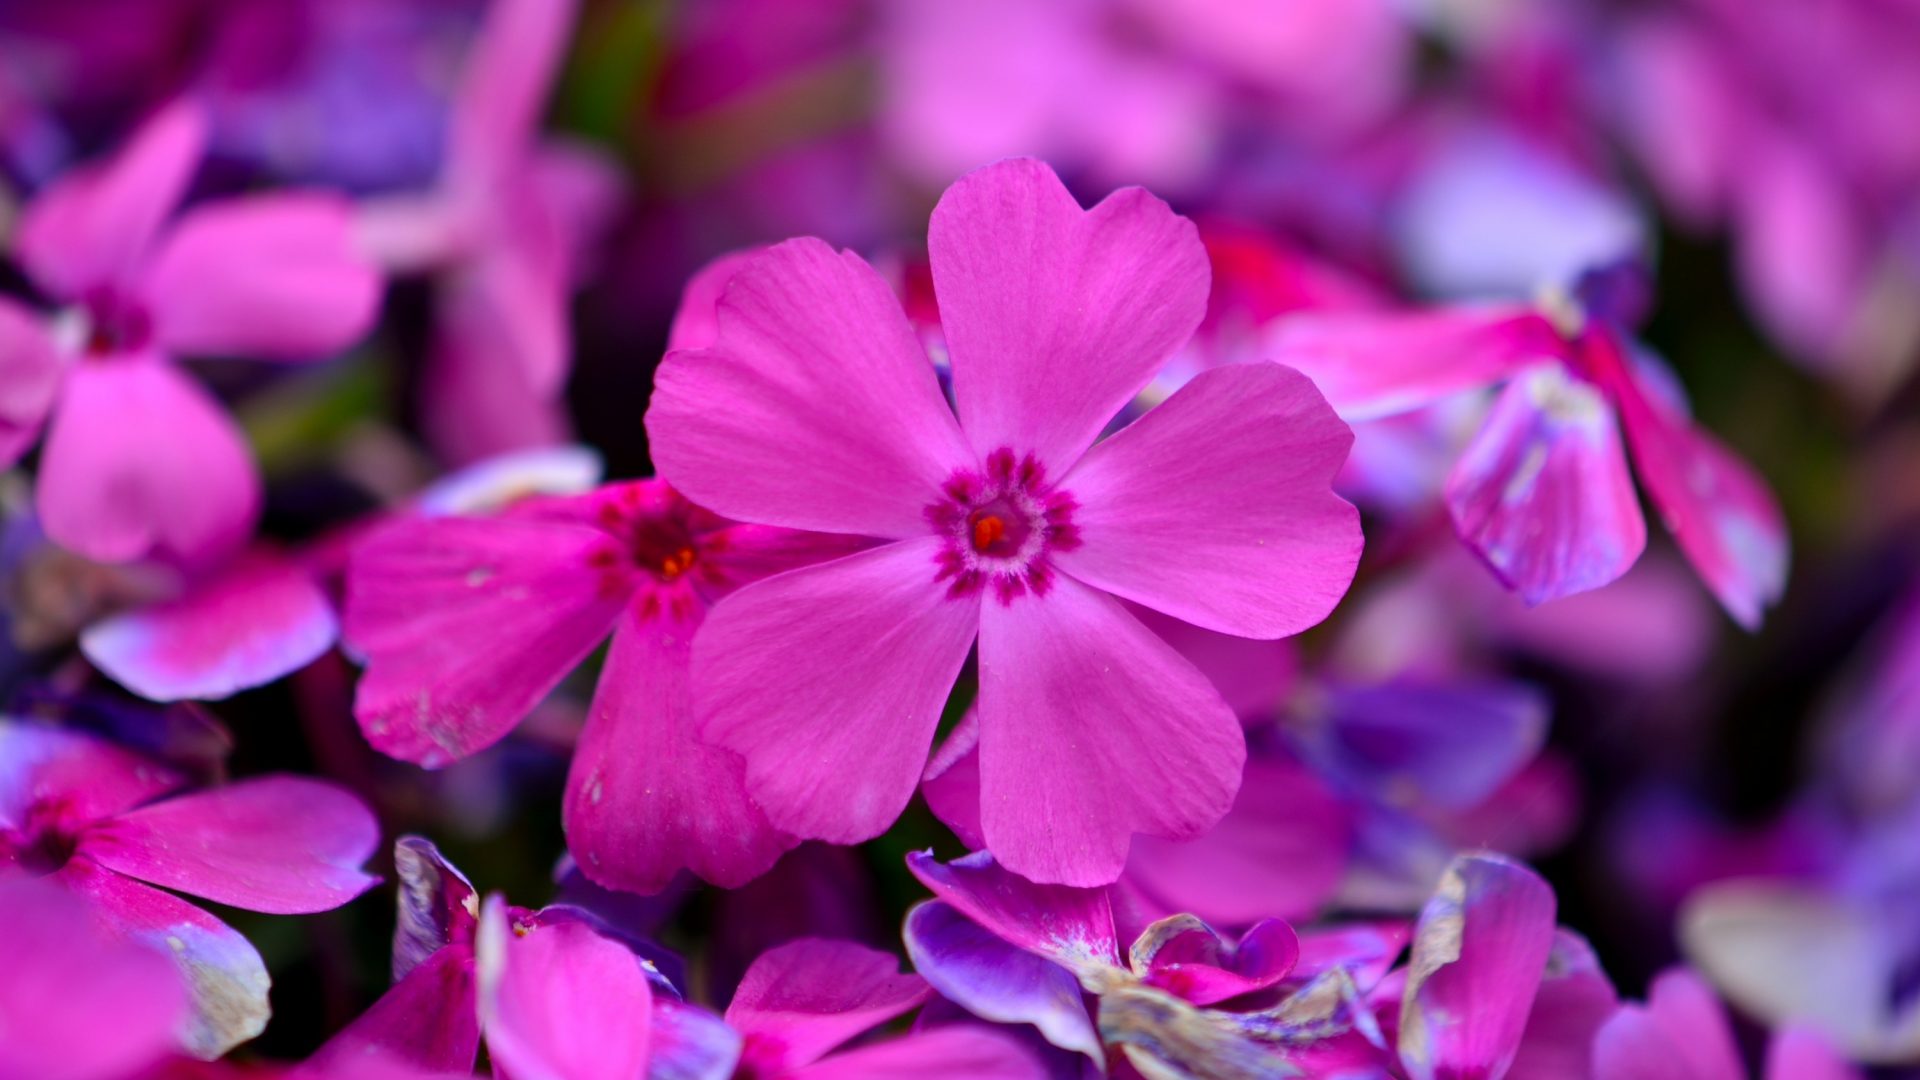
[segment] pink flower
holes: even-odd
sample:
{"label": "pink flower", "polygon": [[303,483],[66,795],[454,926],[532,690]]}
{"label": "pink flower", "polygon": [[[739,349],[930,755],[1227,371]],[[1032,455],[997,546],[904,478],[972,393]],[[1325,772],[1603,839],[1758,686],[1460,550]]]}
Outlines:
{"label": "pink flower", "polygon": [[1276,328],[1273,354],[1311,374],[1343,417],[1356,421],[1409,411],[1463,391],[1500,383],[1506,387],[1447,479],[1446,498],[1456,531],[1501,580],[1530,604],[1609,585],[1632,567],[1645,546],[1645,524],[1620,442],[1622,427],[1642,484],[1698,575],[1737,622],[1753,630],[1785,586],[1789,541],[1780,509],[1762,479],[1690,418],[1670,375],[1630,340],[1621,321],[1632,301],[1608,295],[1623,279],[1598,273],[1585,280],[1580,301],[1551,311],[1510,305],[1394,314],[1306,314],[1286,320]]}
{"label": "pink flower", "polygon": [[976,639],[979,643],[983,830],[987,845],[1008,868],[1048,881],[1103,884],[1118,875],[1134,832],[1186,838],[1208,829],[1231,805],[1245,750],[1237,720],[1205,677],[1120,606],[1121,597],[1210,629],[1265,639],[1293,634],[1321,620],[1345,593],[1362,546],[1356,512],[1329,490],[1351,438],[1307,380],[1275,364],[1249,364],[1203,373],[1155,410],[1095,445],[1102,430],[1196,329],[1208,298],[1206,256],[1191,225],[1143,190],[1126,189],[1086,212],[1043,163],[1015,159],[974,172],[949,188],[932,216],[929,251],[958,407],[957,420],[897,299],[865,261],[806,238],[756,254],[727,287],[711,347],[671,352],[660,368],[647,426],[660,472],[697,501],[741,520],[878,539],[870,550],[747,586],[717,606],[693,648],[693,697],[702,737],[746,757],[746,788],[776,829],[845,844],[879,835],[914,792],[945,697]]}
{"label": "pink flower", "polygon": [[388,755],[436,768],[498,742],[612,632],[613,641],[569,777],[564,819],[571,849],[586,875],[607,887],[656,893],[684,867],[715,883],[735,887],[760,874],[796,840],[775,828],[745,794],[738,759],[696,740],[687,685],[689,647],[712,602],[748,580],[851,549],[844,539],[734,523],[695,507],[659,480],[614,484],[584,495],[528,499],[493,517],[408,517],[374,532],[353,553],[348,568],[345,639],[367,659],[354,710],[370,743]]}
{"label": "pink flower", "polygon": [[164,1057],[174,1044],[174,1031],[188,1010],[180,972],[156,949],[100,933],[71,893],[31,880],[0,879],[0,922],[10,935],[7,962],[0,970],[0,1015],[7,1022],[0,1030],[0,1076],[49,1080],[119,1080]]}
{"label": "pink flower", "polygon": [[48,423],[38,487],[38,513],[52,539],[97,561],[125,561],[148,555],[188,562],[234,548],[250,531],[260,503],[260,485],[242,434],[213,398],[170,362],[178,354],[205,354],[300,362],[329,356],[365,333],[378,303],[378,275],[353,252],[347,207],[330,196],[309,193],[250,196],[196,206],[169,223],[202,157],[207,124],[196,107],[177,103],[156,114],[112,160],[73,171],[44,189],[24,211],[15,253],[41,291],[62,307],[49,320],[0,298],[0,463],[16,460]]}
{"label": "pink flower", "polygon": [[423,390],[426,403],[420,420],[436,452],[462,465],[500,452],[565,442],[567,426],[561,397],[571,364],[568,305],[584,247],[609,219],[619,199],[619,177],[602,155],[572,142],[535,142],[552,81],[564,57],[577,6],[576,0],[494,0],[472,46],[457,90],[441,175],[433,190],[370,202],[360,212],[361,237],[385,266],[397,273],[433,271],[440,285]]}
{"label": "pink flower", "polygon": [[180,1037],[187,1051],[209,1059],[258,1034],[266,1023],[268,976],[258,954],[243,936],[210,915],[162,889],[176,890],[234,907],[277,914],[320,912],[339,906],[365,890],[375,880],[358,869],[377,845],[378,825],[369,811],[352,795],[327,783],[285,775],[259,777],[202,792],[175,795],[186,779],[171,768],[90,736],[0,721],[0,880],[15,874],[45,878],[76,895],[103,934],[151,945],[174,961],[186,981],[192,1009]]}

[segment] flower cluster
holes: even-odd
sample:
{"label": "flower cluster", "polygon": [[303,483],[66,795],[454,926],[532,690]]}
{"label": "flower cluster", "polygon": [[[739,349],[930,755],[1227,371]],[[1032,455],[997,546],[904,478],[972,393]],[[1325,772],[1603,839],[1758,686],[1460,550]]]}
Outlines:
{"label": "flower cluster", "polygon": [[1919,16],[1888,0],[1745,8],[1727,1],[1175,0],[17,0],[0,8],[0,918],[0,1080],[874,1080],[957,1077],[991,1080],[1862,1080],[1920,1067],[1920,420]]}

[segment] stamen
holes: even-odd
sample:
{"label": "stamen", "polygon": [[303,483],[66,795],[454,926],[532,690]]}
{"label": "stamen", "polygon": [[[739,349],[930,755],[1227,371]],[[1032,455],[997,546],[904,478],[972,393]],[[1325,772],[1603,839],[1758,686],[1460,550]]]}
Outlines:
{"label": "stamen", "polygon": [[977,514],[972,523],[972,538],[974,549],[985,552],[1005,536],[1007,529],[1006,523],[998,516],[993,514]]}

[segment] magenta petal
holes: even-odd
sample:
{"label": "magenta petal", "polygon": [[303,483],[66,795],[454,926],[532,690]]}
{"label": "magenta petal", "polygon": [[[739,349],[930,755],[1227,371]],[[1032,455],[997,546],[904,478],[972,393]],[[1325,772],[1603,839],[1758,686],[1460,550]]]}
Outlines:
{"label": "magenta petal", "polygon": [[1119,965],[1113,915],[1107,891],[1036,883],[1000,867],[989,853],[978,852],[944,865],[935,860],[929,851],[908,854],[907,863],[913,874],[940,899],[953,906],[972,921],[1015,946],[1048,959],[1084,976]]}
{"label": "magenta petal", "polygon": [[80,733],[0,719],[0,826],[22,828],[29,811],[42,800],[61,809],[59,824],[71,828],[118,814],[182,786],[186,779],[173,770],[102,739]]}
{"label": "magenta petal", "polygon": [[725,253],[703,266],[690,277],[684,287],[669,330],[667,350],[707,348],[719,337],[718,306],[727,285],[738,271],[749,263],[756,250]]}
{"label": "magenta petal", "polygon": [[1813,364],[1830,364],[1859,330],[1856,323],[1865,304],[1876,237],[1860,235],[1865,222],[1845,170],[1816,147],[1771,133],[1756,140],[1742,158],[1744,175],[1735,206],[1738,272],[1745,294],[1759,321],[1787,348]]}
{"label": "magenta petal", "polygon": [[627,586],[610,587],[607,570],[593,560],[613,558],[607,534],[585,526],[507,518],[404,519],[376,532],[355,550],[348,570],[344,638],[366,657],[367,670],[356,691],[355,714],[370,742],[384,753],[433,768],[469,755],[499,740],[603,640],[627,598]]}
{"label": "magenta petal", "polygon": [[1617,994],[1586,940],[1571,931],[1557,929],[1544,976],[1530,1012],[1520,1047],[1506,1076],[1511,1080],[1587,1080],[1591,1075],[1591,1049],[1599,1029],[1618,1009]]}
{"label": "magenta petal", "polygon": [[281,194],[243,198],[210,204],[187,212],[173,229],[144,276],[143,293],[152,310],[156,340],[172,353],[280,360],[320,359],[346,347],[368,332],[377,309],[382,282],[376,269],[355,248],[348,204],[332,196]]}
{"label": "magenta petal", "polygon": [[49,186],[32,201],[21,219],[15,245],[22,262],[45,292],[64,300],[78,300],[90,289],[127,286],[138,269],[160,228],[182,198],[201,159],[207,133],[204,113],[192,106],[179,102],[157,112],[108,160],[80,167]]}
{"label": "magenta petal", "polygon": [[8,298],[0,297],[0,468],[9,467],[22,456],[38,436],[54,402],[65,372],[65,363],[36,314]]}
{"label": "magenta petal", "polygon": [[799,836],[849,844],[872,838],[892,824],[913,795],[944,703],[978,629],[979,598],[949,599],[934,577],[939,538],[897,543],[770,577],[731,594],[711,611],[693,646],[692,691],[700,737],[745,757],[747,791],[775,827]]}
{"label": "magenta petal", "polygon": [[983,606],[979,649],[982,830],[994,857],[1009,870],[1040,881],[1087,886],[1108,884],[1120,875],[1134,833],[1189,840],[1214,826],[1232,805],[1246,754],[1240,722],[1201,673],[1108,596],[1063,575],[1045,595]]}
{"label": "magenta petal", "polygon": [[1234,712],[1249,724],[1270,719],[1286,701],[1299,681],[1300,661],[1292,641],[1252,639],[1205,629],[1139,605],[1130,605],[1129,611],[1190,661],[1215,685]]}
{"label": "magenta petal", "polygon": [[742,1048],[742,1037],[719,1017],[699,1007],[662,995],[654,995],[651,1022],[649,1077],[658,1080],[728,1080],[733,1076]]}
{"label": "magenta petal", "polygon": [[1290,316],[1276,325],[1266,356],[1307,374],[1342,418],[1352,422],[1405,412],[1460,392],[1487,386],[1541,361],[1564,357],[1568,350],[1549,322],[1531,308],[1498,307],[1395,315],[1314,313]]}
{"label": "magenta petal", "polygon": [[541,398],[553,398],[563,390],[571,359],[568,307],[571,284],[554,218],[541,211],[523,209],[507,218],[504,232],[463,267],[441,302],[458,306],[470,330],[486,334],[487,341],[468,339],[468,347],[484,346],[488,362],[511,366],[522,373],[526,383]]}
{"label": "magenta petal", "polygon": [[977,750],[979,733],[978,711],[970,708],[930,758],[921,782],[921,793],[931,811],[971,850],[985,847],[981,824],[979,759]]}
{"label": "magenta petal", "polygon": [[920,976],[900,973],[896,956],[849,942],[809,938],[782,945],[763,954],[749,967],[724,1017],[746,1039],[743,1060],[755,1074],[795,1068],[813,1062],[846,1041],[923,1003],[931,991]]}
{"label": "magenta petal", "polygon": [[[496,305],[493,293],[464,278],[442,290],[436,307],[432,341],[421,377],[422,429],[434,451],[444,460],[460,466],[507,453],[557,445],[571,437],[559,393],[569,359],[563,325],[555,321],[550,328],[561,336],[532,340],[536,305],[521,302],[517,311]],[[552,386],[542,386],[533,369],[538,365],[553,365]]]}
{"label": "magenta petal", "polygon": [[47,534],[62,546],[100,562],[124,562],[150,554],[188,561],[211,556],[238,545],[251,530],[261,503],[260,482],[242,432],[211,395],[159,356],[145,353],[71,367],[44,447],[38,487],[38,509]]}
{"label": "magenta petal", "polygon": [[696,502],[724,515],[749,522],[895,538],[925,535],[924,510],[956,470],[978,466],[943,398],[933,368],[888,284],[858,256],[809,238],[783,243],[755,254],[734,275],[718,306],[718,336],[707,349],[671,352],[659,367],[646,423],[659,474]]}
{"label": "magenta petal", "polygon": [[163,955],[149,948],[102,938],[88,920],[84,904],[66,890],[33,880],[13,880],[0,887],[0,919],[8,938],[7,959],[0,977],[0,1014],[8,1025],[0,1037],[0,1077],[40,1080],[110,1080],[135,1074],[168,1054],[187,1003],[179,975]]}
{"label": "magenta petal", "polygon": [[576,0],[494,0],[468,52],[455,99],[451,141],[451,167],[459,172],[452,183],[496,181],[509,174],[531,150],[553,82],[566,51],[577,10]]}
{"label": "magenta petal", "polygon": [[773,829],[763,812],[746,797],[742,760],[727,751],[701,744],[696,736],[687,684],[691,641],[698,623],[661,616],[644,620],[629,612],[617,628],[569,775],[564,818],[569,849],[587,877],[604,887],[649,894],[665,889],[683,868],[720,887],[735,888],[765,872],[796,840]]}
{"label": "magenta petal", "polygon": [[1694,1072],[1681,1049],[1644,1008],[1628,1005],[1620,1008],[1596,1033],[1593,1049],[1593,1080],[1740,1080],[1743,1074],[1737,1071],[1715,1074],[1701,1074]]}
{"label": "magenta petal", "polygon": [[1123,880],[1142,893],[1160,913],[1191,912],[1219,926],[1248,926],[1266,917],[1303,918],[1315,915],[1334,894],[1349,865],[1353,828],[1352,813],[1318,775],[1289,758],[1254,755],[1247,760],[1240,789],[1232,808],[1215,828],[1198,839],[1178,842],[1143,836],[1135,838]]}
{"label": "magenta petal", "polygon": [[1862,1074],[1850,1065],[1826,1038],[1815,1029],[1800,1024],[1790,1024],[1777,1032],[1769,1044],[1764,1075],[1765,1080],[1859,1080]]}
{"label": "magenta petal", "polygon": [[1778,599],[1786,583],[1790,544],[1782,511],[1761,477],[1717,440],[1682,417],[1668,413],[1645,396],[1622,367],[1615,381],[1621,416],[1639,478],[1689,562],[1735,621],[1751,631],[1759,626],[1765,610]]}
{"label": "magenta petal", "polygon": [[1351,443],[1351,434],[1304,376],[1276,364],[1250,363],[1204,371],[1143,417],[1098,445],[1060,482],[1080,503],[1074,517],[1082,545],[1057,555],[1058,568],[1081,581],[1207,629],[1258,639],[1285,637],[1320,622],[1346,593],[1363,548],[1358,511],[1331,490]]}
{"label": "magenta petal", "polygon": [[1491,854],[1457,857],[1422,912],[1413,943],[1398,1039],[1399,1058],[1413,1080],[1433,1080],[1437,1077],[1502,1076],[1515,1057],[1554,939],[1555,900],[1551,888],[1526,867]]}
{"label": "magenta petal", "polygon": [[263,1031],[270,1012],[268,993],[270,980],[261,958],[246,938],[208,913],[175,896],[114,873],[85,858],[75,858],[53,878],[84,898],[96,923],[111,935],[136,941],[171,958],[188,990],[189,1015],[175,1034],[189,1053],[211,1061]]}
{"label": "magenta petal", "polygon": [[1300,956],[1301,944],[1293,928],[1281,919],[1267,919],[1255,924],[1235,943],[1223,939],[1201,920],[1187,913],[1162,919],[1147,927],[1130,948],[1130,967],[1149,985],[1164,989],[1196,1005],[1210,1005],[1276,985],[1290,974]]}
{"label": "magenta petal", "polygon": [[79,644],[88,659],[122,686],[154,701],[213,700],[268,683],[305,666],[333,646],[338,630],[332,603],[304,566],[265,554],[246,558],[218,576],[197,585],[180,598],[115,615],[84,629]]}
{"label": "magenta petal", "polygon": [[1446,498],[1457,533],[1505,583],[1531,605],[1608,585],[1627,571],[1645,548],[1645,523],[1620,444],[1613,413],[1597,389],[1574,380],[1556,365],[1531,370],[1509,383],[1483,426],[1454,467],[1447,481]]}
{"label": "magenta petal", "polygon": [[1051,1045],[1085,1055],[1096,1064],[1104,1061],[1105,1053],[1082,998],[1081,986],[1073,973],[1045,958],[1007,942],[942,901],[928,901],[915,906],[908,915],[902,936],[914,968],[941,995],[981,1018],[1002,1024],[1032,1024]]}
{"label": "magenta petal", "polygon": [[1678,1047],[1678,1058],[1686,1062],[1689,1075],[1702,1080],[1735,1080],[1745,1074],[1725,1009],[1711,987],[1689,968],[1673,968],[1654,979],[1648,995],[1647,1012],[1669,1041]]}
{"label": "magenta petal", "polygon": [[475,1006],[474,957],[470,947],[444,948],[412,970],[308,1059],[307,1065],[329,1075],[353,1076],[355,1069],[370,1061],[387,1061],[439,1072],[470,1074],[476,1059],[481,1035]]}
{"label": "magenta petal", "polygon": [[334,785],[301,777],[283,775],[255,778],[154,803],[91,827],[81,837],[78,850],[109,868],[152,883],[237,907],[272,913],[309,913],[337,907],[363,892],[377,880],[359,869],[379,844],[379,826],[371,813],[356,796]]}
{"label": "magenta petal", "polygon": [[652,991],[641,961],[623,945],[594,931],[586,922],[571,919],[550,921],[533,927],[512,926],[502,898],[493,895],[484,907],[477,943],[478,1007],[487,1048],[498,1070],[519,1080],[630,1080],[647,1074]]}
{"label": "magenta petal", "polygon": [[966,1077],[970,1080],[1043,1080],[1049,1075],[1037,1058],[1009,1036],[976,1025],[955,1025],[919,1032],[833,1056],[788,1073],[789,1080],[922,1080],[934,1076]]}
{"label": "magenta petal", "polygon": [[928,234],[929,258],[945,336],[951,352],[955,394],[966,435],[982,456],[1002,446],[1033,455],[1050,468],[1064,472],[1192,334],[1205,314],[1211,267],[1194,225],[1142,188],[1125,188],[1085,211],[1045,162],[1013,158],[975,170],[948,187],[932,214]]}

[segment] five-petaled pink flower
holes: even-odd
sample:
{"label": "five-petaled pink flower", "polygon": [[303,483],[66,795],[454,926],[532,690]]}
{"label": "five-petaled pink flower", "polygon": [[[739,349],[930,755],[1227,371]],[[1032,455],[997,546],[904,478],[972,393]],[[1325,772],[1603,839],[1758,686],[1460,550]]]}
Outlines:
{"label": "five-petaled pink flower", "polygon": [[1119,874],[1133,833],[1190,838],[1226,813],[1239,782],[1245,742],[1233,713],[1201,673],[1124,609],[1123,598],[1214,630],[1263,639],[1293,634],[1323,619],[1348,588],[1362,546],[1356,511],[1329,489],[1352,438],[1308,380],[1281,365],[1259,363],[1204,372],[1159,406],[1103,440],[1095,440],[1200,323],[1208,297],[1208,260],[1193,226],[1143,189],[1125,189],[1085,211],[1044,163],[1012,159],[972,173],[948,189],[931,216],[929,260],[952,367],[956,417],[896,297],[865,261],[810,238],[786,242],[751,258],[727,285],[710,347],[671,352],[661,366],[647,424],[660,474],[697,502],[739,520],[879,539],[871,549],[748,585],[715,606],[692,650],[693,702],[703,738],[745,756],[747,791],[778,829],[845,844],[879,835],[912,797],[948,691],[978,639],[982,827],[987,845],[1008,868],[1043,881],[1104,884]]}
{"label": "five-petaled pink flower", "polygon": [[50,538],[95,560],[118,562],[151,556],[190,562],[231,550],[249,535],[261,501],[260,484],[242,433],[212,397],[169,362],[183,353],[297,362],[330,356],[366,332],[378,305],[379,275],[355,250],[348,207],[336,197],[314,193],[277,193],[234,198],[194,207],[169,223],[201,160],[208,132],[204,115],[193,104],[177,103],[156,114],[111,161],[74,170],[42,191],[24,211],[14,250],[36,287],[58,307],[49,319],[0,297],[0,464],[23,455],[51,415],[39,474],[38,511]]}

